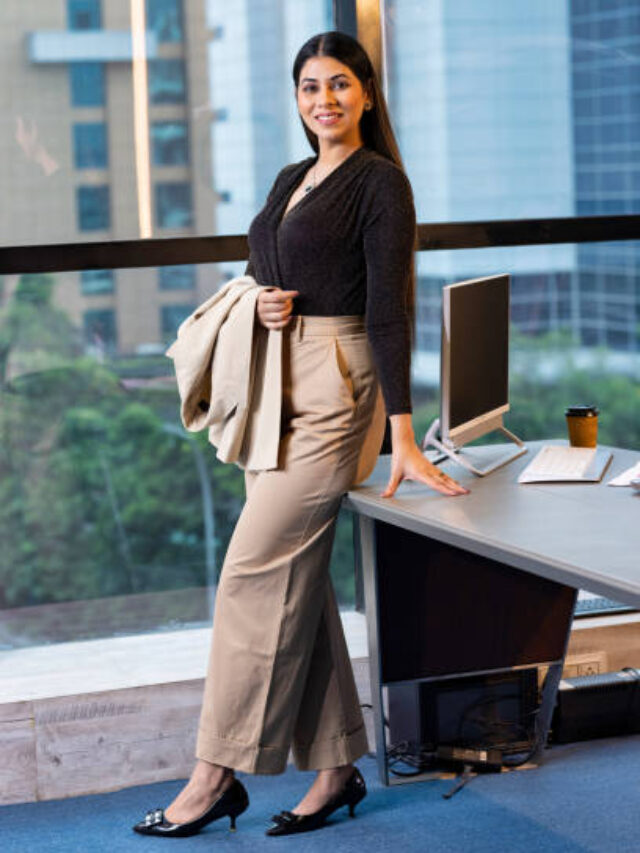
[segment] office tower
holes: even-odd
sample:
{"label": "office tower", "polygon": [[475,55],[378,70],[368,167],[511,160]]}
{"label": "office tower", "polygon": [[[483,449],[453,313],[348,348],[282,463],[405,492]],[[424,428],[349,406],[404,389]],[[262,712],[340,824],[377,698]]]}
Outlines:
{"label": "office tower", "polygon": [[[636,59],[640,33],[640,14],[635,0],[580,0],[518,4],[497,0],[479,4],[466,0],[418,2],[414,0],[388,0],[387,15],[391,105],[407,167],[416,195],[420,222],[540,218],[638,212],[640,182],[640,78]],[[441,285],[467,277],[504,271],[506,261],[512,274],[512,317],[518,330],[533,335],[555,330],[569,330],[577,346],[588,350],[597,344],[628,352],[626,358],[617,353],[616,366],[628,371],[638,340],[638,246],[630,243],[425,253],[419,256],[417,375],[436,381]]]}
{"label": "office tower", "polygon": [[[566,216],[573,215],[573,179],[567,13],[563,3],[512,4],[509,0],[493,0],[480,4],[465,1],[420,3],[413,0],[390,0],[388,6],[390,102],[407,168],[415,190],[419,222],[438,222]],[[520,330],[535,334],[571,323],[571,289],[574,285],[575,251],[571,246],[546,246],[509,249],[509,270],[512,274],[512,314]],[[418,262],[417,359],[420,369],[433,382],[437,377],[437,363],[429,354],[440,347],[440,294],[442,285],[465,277],[504,272],[504,250],[422,253]]]}
{"label": "office tower", "polygon": [[[212,159],[218,202],[217,214],[218,234],[246,233],[252,218],[262,206],[278,171],[288,163],[302,159],[312,153],[303,131],[297,111],[291,69],[297,51],[308,37],[332,28],[331,3],[325,0],[301,3],[295,0],[231,0],[225,4],[211,0],[207,6],[209,30],[212,36],[209,47],[212,115]],[[244,262],[223,264],[227,277],[243,271]]]}
{"label": "office tower", "polygon": [[[574,118],[574,163],[576,202],[575,215],[640,214],[640,70],[638,66],[638,50],[640,46],[640,7],[636,0],[571,0],[572,99]],[[580,323],[581,342],[589,346],[604,346],[616,350],[637,352],[640,333],[640,291],[637,284],[640,271],[640,247],[637,242],[597,243],[578,247]]]}
{"label": "office tower", "polygon": [[[216,205],[211,180],[208,74],[206,60],[205,0],[50,0],[44,4],[6,0],[0,7],[0,58],[3,83],[0,96],[0,182],[3,188],[1,242],[10,245],[139,239],[143,235],[142,221],[145,215],[151,220],[150,234],[159,238],[214,233]],[[174,266],[140,270],[91,270],[56,275],[55,302],[83,329],[88,349],[97,354],[159,352],[180,321],[216,283],[212,271],[179,264]],[[147,109],[147,125],[138,136],[134,128],[134,75],[132,71],[132,11],[146,14],[147,91],[142,93]],[[138,161],[144,141],[148,144],[148,196],[140,193]],[[8,281],[4,292],[8,296],[16,282]]]}

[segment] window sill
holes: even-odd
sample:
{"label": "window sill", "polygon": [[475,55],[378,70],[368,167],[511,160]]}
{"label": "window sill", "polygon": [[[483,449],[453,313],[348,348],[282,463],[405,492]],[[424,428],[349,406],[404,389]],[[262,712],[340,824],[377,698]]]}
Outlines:
{"label": "window sill", "polygon": [[[17,702],[141,687],[202,679],[206,671],[211,633],[211,628],[186,629],[120,637],[61,643],[16,649],[0,653],[0,703]],[[351,658],[367,658],[366,617],[354,611],[341,611],[341,617]]]}

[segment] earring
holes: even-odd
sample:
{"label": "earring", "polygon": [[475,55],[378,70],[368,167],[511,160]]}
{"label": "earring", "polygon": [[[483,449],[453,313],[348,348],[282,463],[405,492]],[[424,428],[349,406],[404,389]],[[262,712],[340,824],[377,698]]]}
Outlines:
{"label": "earring", "polygon": [[365,101],[364,109],[367,110],[371,110],[373,106],[373,104],[372,103],[367,101],[366,103]]}

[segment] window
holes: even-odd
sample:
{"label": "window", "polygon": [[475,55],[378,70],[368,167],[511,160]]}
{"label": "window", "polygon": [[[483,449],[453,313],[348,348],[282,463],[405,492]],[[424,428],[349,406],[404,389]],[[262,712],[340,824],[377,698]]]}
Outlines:
{"label": "window", "polygon": [[192,265],[172,265],[158,268],[158,276],[159,286],[161,290],[189,290],[194,288],[196,283],[196,268]]}
{"label": "window", "polygon": [[109,186],[81,186],[76,189],[77,197],[78,229],[82,231],[102,230],[110,228]]}
{"label": "window", "polygon": [[98,270],[85,270],[81,272],[81,292],[85,295],[112,293],[114,290],[114,270],[108,269],[100,269]]}
{"label": "window", "polygon": [[149,99],[152,104],[177,103],[184,103],[186,99],[185,75],[184,62],[178,59],[157,59],[148,61],[149,81]]}
{"label": "window", "polygon": [[83,317],[83,326],[85,343],[90,352],[100,355],[115,352],[117,345],[117,339],[115,315],[113,309],[87,310]]}
{"label": "window", "polygon": [[161,307],[161,332],[163,340],[166,342],[173,340],[176,336],[178,328],[183,321],[192,313],[196,306],[191,304],[177,304],[175,305],[165,305]]}
{"label": "window", "polygon": [[156,220],[158,227],[167,228],[184,228],[192,225],[192,201],[190,184],[174,182],[172,183],[158,183],[155,187],[155,198]]}
{"label": "window", "polygon": [[156,33],[159,42],[177,42],[183,40],[182,7],[182,0],[147,0],[147,27]]}
{"label": "window", "polygon": [[70,30],[85,30],[100,29],[101,25],[101,19],[100,0],[68,0],[67,6],[68,26]]}
{"label": "window", "polygon": [[103,63],[83,62],[69,64],[69,69],[71,93],[71,102],[73,107],[98,106],[103,106],[105,102],[104,68]]}
{"label": "window", "polygon": [[152,155],[154,165],[186,165],[189,161],[187,122],[173,121],[164,121],[162,122],[153,122],[151,126]]}
{"label": "window", "polygon": [[73,125],[74,159],[76,169],[89,168],[106,168],[107,162],[106,124],[102,123],[83,123]]}

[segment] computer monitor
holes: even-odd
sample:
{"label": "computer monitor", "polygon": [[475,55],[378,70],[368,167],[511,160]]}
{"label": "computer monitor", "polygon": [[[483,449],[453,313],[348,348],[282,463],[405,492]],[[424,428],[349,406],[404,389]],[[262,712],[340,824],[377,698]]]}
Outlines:
{"label": "computer monitor", "polygon": [[[432,445],[477,474],[483,475],[525,452],[524,444],[504,427],[503,416],[509,409],[508,373],[509,365],[510,275],[505,274],[468,280],[443,287],[441,335],[441,363],[440,370],[441,392],[440,418],[432,425],[423,442],[423,448]],[[481,468],[459,453],[463,445],[498,429],[518,446],[518,451],[493,460],[489,467]]]}
{"label": "computer monitor", "polygon": [[508,376],[510,279],[509,275],[498,275],[447,285],[442,290],[441,357],[440,373],[441,391],[440,425],[442,438],[446,436],[455,446],[460,446],[499,427],[502,422],[502,415],[509,410]]}

